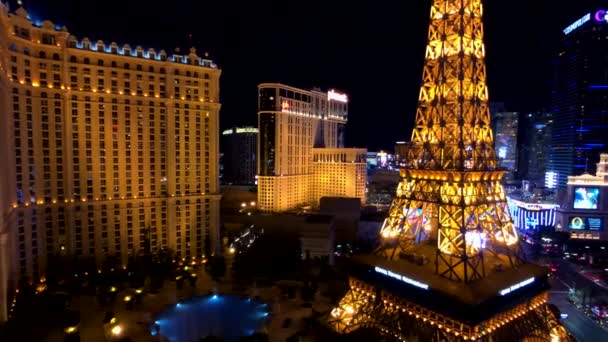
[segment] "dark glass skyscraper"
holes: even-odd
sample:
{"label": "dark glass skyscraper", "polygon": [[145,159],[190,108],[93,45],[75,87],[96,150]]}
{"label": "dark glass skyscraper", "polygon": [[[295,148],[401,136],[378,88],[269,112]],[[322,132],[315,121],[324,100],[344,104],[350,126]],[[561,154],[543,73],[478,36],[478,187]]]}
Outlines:
{"label": "dark glass skyscraper", "polygon": [[221,149],[223,153],[223,164],[224,170],[222,181],[225,184],[230,184],[251,185],[255,184],[257,167],[257,150],[258,128],[250,127],[236,127],[223,131],[221,139]]}
{"label": "dark glass skyscraper", "polygon": [[490,103],[491,119],[491,123],[492,129],[495,135],[495,148],[498,161],[498,167],[508,170],[504,178],[508,180],[512,179],[518,171],[518,139],[519,117],[519,112],[508,112],[503,103]]}
{"label": "dark glass skyscraper", "polygon": [[599,153],[605,151],[608,143],[608,16],[604,10],[587,13],[564,30],[560,47],[554,60],[554,72],[552,96],[552,110],[554,117],[551,143],[550,164],[546,174],[546,185],[565,190],[568,176],[595,172],[595,166],[599,159]]}

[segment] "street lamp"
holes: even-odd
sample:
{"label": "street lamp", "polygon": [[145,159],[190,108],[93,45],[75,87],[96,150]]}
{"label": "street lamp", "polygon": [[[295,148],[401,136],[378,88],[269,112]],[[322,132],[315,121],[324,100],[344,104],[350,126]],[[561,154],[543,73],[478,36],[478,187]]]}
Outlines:
{"label": "street lamp", "polygon": [[71,326],[64,329],[64,330],[66,334],[73,334],[77,332],[77,327],[75,326]]}
{"label": "street lamp", "polygon": [[118,336],[122,333],[122,329],[120,325],[115,325],[111,330],[112,335],[114,336]]}

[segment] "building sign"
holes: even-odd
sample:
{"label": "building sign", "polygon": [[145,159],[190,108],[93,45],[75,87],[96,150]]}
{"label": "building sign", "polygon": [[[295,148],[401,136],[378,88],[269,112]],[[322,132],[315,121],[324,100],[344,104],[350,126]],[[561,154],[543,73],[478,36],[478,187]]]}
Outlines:
{"label": "building sign", "polygon": [[328,93],[328,100],[330,101],[332,100],[344,103],[346,103],[348,102],[348,98],[346,94],[342,94],[338,93],[333,90],[330,90]]}
{"label": "building sign", "polygon": [[376,266],[374,269],[375,271],[376,272],[384,275],[398,280],[417,287],[427,290],[430,289],[428,285],[412,279],[384,269]]}
{"label": "building sign", "polygon": [[517,206],[526,210],[536,211],[543,210],[551,210],[559,208],[560,206],[559,204],[545,203],[531,203],[525,202],[510,198],[508,198],[508,201]]}
{"label": "building sign", "polygon": [[553,171],[547,171],[545,175],[545,186],[550,189],[552,189],[556,188],[558,180],[558,173]]}
{"label": "building sign", "polygon": [[[573,23],[565,29],[563,30],[564,34],[568,35],[569,34],[586,23],[591,20],[591,13],[589,13],[584,16]],[[596,14],[596,21],[598,17],[598,14]],[[601,10],[597,13],[602,12]]]}
{"label": "building sign", "polygon": [[250,127],[247,127],[243,128],[236,128],[236,130],[234,129],[229,129],[222,132],[222,135],[230,135],[234,133],[238,134],[245,133],[258,133],[258,128]]}
{"label": "building sign", "polygon": [[504,296],[520,288],[528,285],[534,282],[535,280],[535,278],[533,277],[528,279],[527,279],[518,283],[514,285],[504,289],[499,292],[500,296]]}
{"label": "building sign", "polygon": [[597,11],[594,17],[597,22],[608,22],[608,11],[604,10],[600,10],[598,11]]}
{"label": "building sign", "polygon": [[526,217],[526,228],[535,229],[538,225],[538,219],[531,217]]}
{"label": "building sign", "polygon": [[600,217],[582,217],[576,216],[578,217],[571,217],[568,225],[568,229],[573,230],[591,230],[598,231],[603,230],[603,219]]}

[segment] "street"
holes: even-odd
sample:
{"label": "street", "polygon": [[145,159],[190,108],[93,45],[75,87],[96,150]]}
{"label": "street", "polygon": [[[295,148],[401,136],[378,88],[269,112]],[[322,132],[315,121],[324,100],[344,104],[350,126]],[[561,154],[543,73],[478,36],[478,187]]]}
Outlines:
{"label": "street", "polygon": [[558,264],[558,270],[550,281],[552,286],[549,296],[549,302],[558,306],[561,312],[569,316],[565,319],[561,319],[564,325],[579,341],[608,341],[608,331],[578,310],[575,306],[568,301],[568,293],[570,288],[574,286],[576,289],[591,288],[596,298],[608,298],[608,291],[599,287],[592,281],[582,276],[576,271],[576,267],[568,262],[561,259],[556,259],[552,261]]}

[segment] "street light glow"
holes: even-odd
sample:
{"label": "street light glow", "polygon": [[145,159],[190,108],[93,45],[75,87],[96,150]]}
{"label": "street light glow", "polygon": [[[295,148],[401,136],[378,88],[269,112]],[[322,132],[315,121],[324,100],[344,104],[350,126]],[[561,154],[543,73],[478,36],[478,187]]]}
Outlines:
{"label": "street light glow", "polygon": [[76,326],[72,326],[67,328],[66,327],[65,331],[67,334],[71,334],[76,332],[77,331],[77,327]]}
{"label": "street light glow", "polygon": [[121,334],[122,330],[121,326],[118,325],[114,326],[111,330],[112,334],[115,336],[117,336]]}

